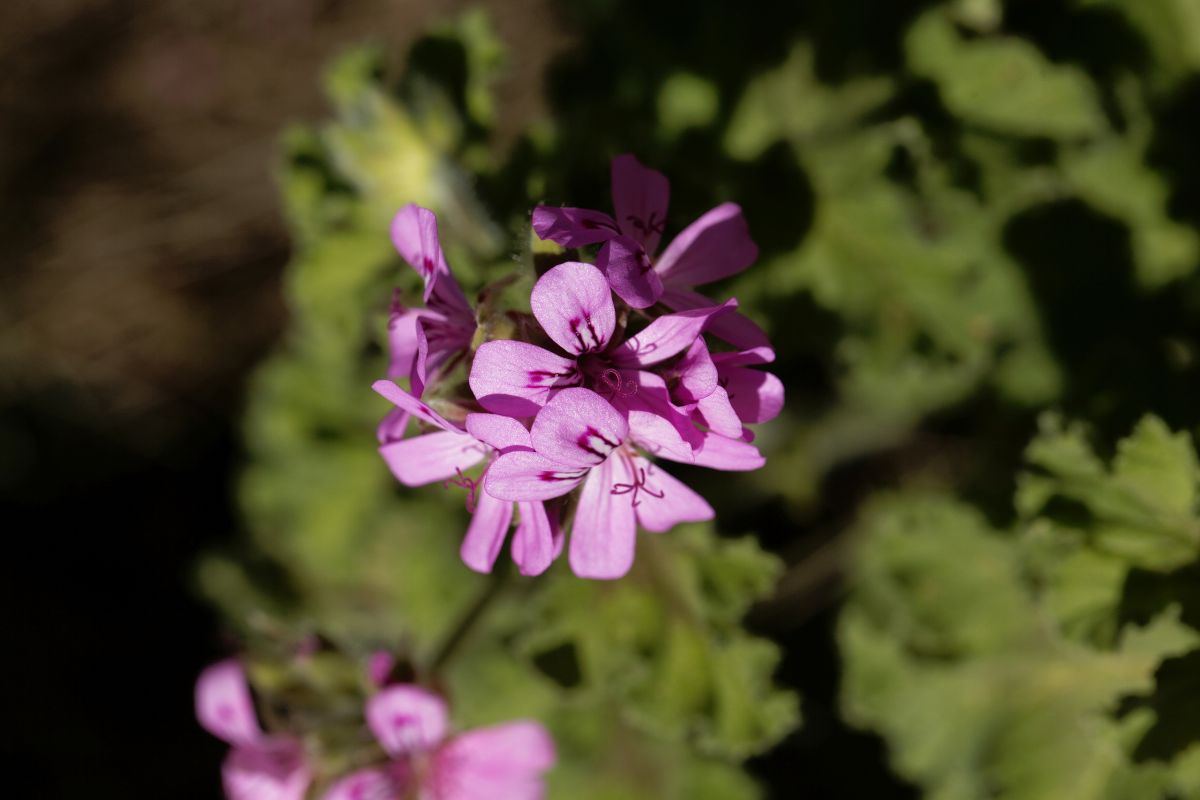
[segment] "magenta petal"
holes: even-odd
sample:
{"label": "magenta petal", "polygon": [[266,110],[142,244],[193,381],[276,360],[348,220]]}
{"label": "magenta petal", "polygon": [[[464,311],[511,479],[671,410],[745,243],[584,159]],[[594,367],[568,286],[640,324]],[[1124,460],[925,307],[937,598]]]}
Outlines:
{"label": "magenta petal", "polygon": [[505,500],[499,500],[485,491],[476,493],[476,504],[469,527],[460,549],[461,558],[468,567],[477,572],[490,573],[494,565],[511,523],[513,514],[513,502]]}
{"label": "magenta petal", "polygon": [[731,203],[723,203],[704,214],[685,229],[671,242],[658,260],[656,269],[665,284],[681,288],[712,282],[740,272],[754,262],[758,255],[758,248],[750,237],[747,224],[738,205]]}
{"label": "magenta petal", "polygon": [[341,779],[335,783],[321,800],[403,800],[408,791],[411,778],[405,766],[399,762],[394,762],[387,767],[363,769]]}
{"label": "magenta petal", "polygon": [[383,749],[392,757],[429,751],[440,743],[446,736],[448,724],[448,716],[445,703],[439,696],[419,686],[405,684],[388,687],[367,701],[365,714],[368,726]]}
{"label": "magenta petal", "polygon": [[393,379],[410,377],[417,356],[418,344],[417,334],[418,320],[425,310],[417,309],[402,309],[396,306],[389,315],[388,324],[389,361],[387,377]]}
{"label": "magenta petal", "polygon": [[648,531],[657,532],[666,531],[680,523],[706,521],[714,518],[715,514],[710,505],[697,493],[659,467],[638,456],[635,460],[635,466],[641,470],[645,477],[644,486],[639,493],[636,514],[639,524]]}
{"label": "magenta petal", "polygon": [[719,386],[696,404],[696,412],[700,417],[703,424],[716,433],[733,438],[741,438],[743,431],[743,421],[731,404],[726,389]]}
{"label": "magenta petal", "polygon": [[664,229],[669,201],[669,181],[662,173],[644,166],[632,155],[624,154],[614,158],[611,167],[611,187],[616,218],[622,233],[634,239],[652,254],[656,251]]}
{"label": "magenta petal", "polygon": [[195,709],[197,720],[208,732],[234,746],[249,745],[262,739],[263,734],[258,722],[249,686],[242,665],[235,659],[229,659],[210,666],[201,673],[195,687]]}
{"label": "magenta petal", "polygon": [[514,447],[532,449],[529,432],[521,422],[514,418],[497,414],[483,413],[472,413],[467,415],[466,422],[467,431],[478,440],[501,452]]}
{"label": "magenta petal", "polygon": [[600,351],[607,346],[615,327],[615,310],[608,281],[595,266],[581,262],[565,262],[552,268],[540,277],[532,289],[530,301],[533,314],[549,337],[567,352],[577,355],[587,352]]}
{"label": "magenta petal", "polygon": [[538,414],[533,423],[530,433],[531,440],[538,453],[553,462],[571,467],[586,468],[600,464],[625,440],[629,432],[629,426],[624,417],[608,401],[592,390],[578,387],[564,389],[554,396]]}
{"label": "magenta petal", "polygon": [[[706,328],[706,332],[740,349],[756,353],[760,364],[775,360],[775,355],[765,332],[754,322],[737,311],[712,318]],[[688,290],[667,286],[660,301],[669,308],[678,311],[708,307],[715,305],[714,301],[704,295]]]}
{"label": "magenta petal", "polygon": [[369,657],[367,663],[366,670],[369,680],[377,687],[383,687],[386,683],[396,665],[396,660],[392,653],[386,650],[375,650]]}
{"label": "magenta petal", "polygon": [[605,241],[619,233],[616,224],[607,214],[594,210],[566,207],[538,206],[533,210],[532,221],[533,229],[540,239],[553,241],[565,247],[579,247]]}
{"label": "magenta petal", "polygon": [[468,434],[446,431],[439,431],[383,445],[379,448],[379,452],[398,481],[406,486],[415,487],[451,478],[479,463],[487,453],[486,447]]}
{"label": "magenta petal", "polygon": [[460,428],[446,420],[434,411],[426,404],[388,380],[379,380],[372,384],[372,389],[399,408],[424,421],[446,431],[461,432]]}
{"label": "magenta petal", "polygon": [[541,800],[544,794],[542,775],[554,765],[556,757],[553,741],[542,725],[531,721],[516,721],[465,732],[454,737],[440,749],[434,759],[427,792],[429,797],[439,800]]}
{"label": "magenta petal", "polygon": [[513,501],[525,501],[546,500],[567,494],[587,475],[587,470],[568,467],[551,461],[537,453],[517,450],[503,454],[494,461],[487,471],[483,490],[497,499]]}
{"label": "magenta petal", "polygon": [[517,417],[533,416],[549,400],[553,393],[565,387],[578,385],[582,379],[573,360],[566,359],[530,343],[507,340],[492,340],[481,345],[476,352],[469,377],[469,385],[476,398],[484,408],[502,415]]}
{"label": "magenta petal", "polygon": [[452,278],[441,248],[436,217],[431,210],[410,203],[399,210],[391,224],[391,234],[394,246],[404,259],[421,275],[425,282],[424,300],[428,306],[436,299],[439,305],[470,313],[469,306],[456,282]]}
{"label": "magenta petal", "polygon": [[[608,459],[601,465],[593,469],[584,483],[573,522],[569,550],[569,562],[574,573],[580,577],[600,579],[613,579],[623,577],[631,568],[634,558],[636,538],[636,526],[631,490],[636,481],[629,469],[626,459],[620,456]],[[621,487],[630,487],[623,492]]]}
{"label": "magenta petal", "polygon": [[766,422],[777,417],[783,407],[785,392],[783,384],[775,375],[763,371],[739,367],[719,367],[719,373],[728,393],[730,403],[743,422],[749,424]]}
{"label": "magenta petal", "polygon": [[533,576],[543,573],[550,565],[556,557],[555,528],[547,514],[544,504],[540,502],[520,502],[518,506],[519,520],[512,542],[512,556],[522,575]]}
{"label": "magenta petal", "polygon": [[725,471],[751,471],[762,467],[765,463],[765,459],[756,447],[749,443],[740,439],[734,439],[710,432],[703,435],[701,445],[695,452],[695,464]]}
{"label": "magenta petal", "polygon": [[692,344],[672,372],[679,379],[672,389],[672,399],[683,404],[694,403],[711,393],[718,385],[718,370],[702,337],[698,337]]}
{"label": "magenta petal", "polygon": [[693,462],[693,450],[700,444],[701,434],[688,416],[671,403],[665,382],[657,375],[643,371],[625,374],[632,375],[638,390],[628,396],[614,395],[614,401],[624,413],[629,423],[629,438],[652,455],[686,463]]}
{"label": "magenta petal", "polygon": [[236,747],[229,753],[222,766],[222,781],[228,800],[304,800],[313,777],[300,742],[290,738],[272,737],[251,745]]}
{"label": "magenta petal", "polygon": [[392,408],[383,418],[377,427],[377,439],[380,444],[388,444],[403,439],[406,431],[407,425],[411,415],[399,408]]}
{"label": "magenta petal", "polygon": [[642,245],[628,237],[620,236],[608,241],[597,254],[596,265],[605,276],[614,292],[631,307],[640,309],[652,306],[662,296],[664,289],[662,281]]}
{"label": "magenta petal", "polygon": [[649,324],[644,330],[626,340],[609,355],[618,366],[627,367],[639,366],[644,367],[659,363],[686,350],[696,341],[710,320],[736,308],[737,300],[731,299],[724,304],[683,311],[659,317]]}

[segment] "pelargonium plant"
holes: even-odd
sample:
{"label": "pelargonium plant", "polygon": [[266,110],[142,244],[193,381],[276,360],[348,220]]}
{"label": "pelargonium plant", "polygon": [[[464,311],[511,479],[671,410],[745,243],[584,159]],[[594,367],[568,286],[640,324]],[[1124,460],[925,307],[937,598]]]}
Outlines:
{"label": "pelargonium plant", "polygon": [[[390,379],[408,378],[408,391],[386,379],[373,387],[396,407],[379,425],[380,453],[403,485],[453,484],[465,488],[472,519],[460,551],[466,565],[489,573],[516,518],[510,553],[522,574],[539,575],[560,555],[569,532],[568,560],[578,576],[608,580],[625,575],[633,564],[637,526],[655,532],[715,516],[709,503],[659,465],[662,460],[723,470],[754,470],[765,464],[746,425],[769,421],[781,411],[784,393],[781,381],[758,367],[775,359],[763,330],[737,312],[737,300],[717,303],[691,288],[737,273],[751,264],[758,254],[739,206],[727,202],[699,217],[654,258],[665,224],[669,186],[665,177],[625,154],[612,161],[612,185],[616,219],[600,211],[540,206],[533,211],[533,232],[566,248],[601,245],[593,262],[566,259],[539,276],[529,296],[530,312],[510,312],[516,324],[496,327],[472,310],[443,256],[434,213],[411,204],[398,212],[390,231],[399,254],[425,279],[424,307],[407,309],[395,302],[389,319]],[[467,373],[466,387],[448,377],[461,364]],[[489,338],[490,330],[512,330],[511,338]],[[406,435],[411,420],[422,430]]]}

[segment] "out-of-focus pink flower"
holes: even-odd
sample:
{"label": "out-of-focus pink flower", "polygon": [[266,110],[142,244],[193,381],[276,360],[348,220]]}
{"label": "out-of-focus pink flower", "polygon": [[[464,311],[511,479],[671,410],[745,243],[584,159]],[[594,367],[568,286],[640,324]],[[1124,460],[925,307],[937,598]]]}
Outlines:
{"label": "out-of-focus pink flower", "polygon": [[230,744],[232,749],[221,767],[225,795],[232,800],[302,800],[311,781],[311,772],[300,742],[292,737],[267,735],[260,727],[243,669],[236,660],[231,659],[209,666],[198,678],[195,691],[196,718],[206,730]]}
{"label": "out-of-focus pink flower", "polygon": [[366,712],[367,724],[391,760],[388,765],[360,770],[338,781],[325,796],[324,800],[400,800],[413,796],[428,800],[540,800],[544,794],[543,776],[556,762],[554,743],[541,725],[532,721],[515,721],[449,736],[447,706],[439,696],[415,685],[399,685],[386,688],[367,702]]}
{"label": "out-of-focus pink flower", "polygon": [[[674,238],[661,255],[654,258],[665,226],[669,196],[669,182],[663,174],[642,165],[634,156],[626,154],[612,159],[611,176],[615,219],[602,212],[588,209],[539,206],[533,212],[532,225],[538,236],[570,248],[603,243],[595,261],[618,296],[633,308],[646,308],[660,302],[673,310],[682,311],[712,306],[712,301],[691,288],[739,273],[755,261],[759,253],[738,204],[724,203],[703,214]],[[764,348],[763,353],[771,352],[766,334],[748,318],[735,313],[714,320],[709,331],[741,349]]]}
{"label": "out-of-focus pink flower", "polygon": [[624,576],[633,564],[637,524],[651,531],[666,531],[680,522],[710,520],[714,511],[702,497],[646,459],[629,441],[630,427],[624,416],[600,395],[588,389],[578,387],[562,389],[538,412],[529,435],[533,449],[502,453],[486,475],[485,492],[503,500],[546,500],[564,495],[583,484],[571,532],[569,559],[573,572],[582,577],[610,579]]}
{"label": "out-of-focus pink flower", "polygon": [[[483,477],[473,480],[465,475],[466,471],[500,453],[516,449],[531,449],[528,432],[517,419],[491,414],[469,414],[466,419],[466,430],[454,425],[421,401],[389,381],[384,380],[374,383],[374,389],[395,405],[400,413],[415,418],[436,429],[432,432],[383,444],[379,450],[395,477],[406,486],[414,487],[441,481],[451,482],[469,491],[467,505],[473,516],[460,550],[464,562],[474,570],[487,573],[492,570],[514,516],[514,504],[476,490]],[[515,504],[518,521],[511,548],[512,556],[522,574],[535,575],[545,571],[557,556],[562,544],[556,516],[549,514],[543,503],[533,497]]]}

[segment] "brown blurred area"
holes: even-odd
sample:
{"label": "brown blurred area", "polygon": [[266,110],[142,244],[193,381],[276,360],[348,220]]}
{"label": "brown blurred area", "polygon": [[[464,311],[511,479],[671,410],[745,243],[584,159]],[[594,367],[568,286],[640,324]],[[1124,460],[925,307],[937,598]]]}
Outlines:
{"label": "brown blurred area", "polygon": [[[0,653],[0,706],[6,710],[0,757],[5,764],[5,798],[216,798],[222,745],[194,724],[191,694],[194,677],[205,664],[227,653],[213,615],[190,588],[198,553],[237,542],[233,488],[239,468],[238,421],[246,376],[278,339],[287,320],[280,279],[290,251],[273,176],[279,133],[291,122],[319,123],[330,113],[321,93],[321,68],[350,45],[373,40],[399,60],[428,26],[475,4],[422,0],[9,0],[0,4],[0,449]],[[509,47],[508,69],[497,89],[501,148],[540,107],[543,68],[564,40],[545,0],[491,0],[491,22]]]}
{"label": "brown blurred area", "polygon": [[[290,121],[319,121],[326,113],[318,76],[329,58],[353,43],[376,41],[398,56],[432,23],[470,5],[442,0],[21,0],[0,4],[0,228],[5,246],[0,297],[0,395],[48,393],[49,402],[70,404],[60,410],[150,456],[202,417],[229,415],[245,373],[277,337],[286,318],[278,283],[289,249],[272,174],[279,132]],[[513,132],[540,107],[539,77],[561,39],[544,0],[494,0],[491,19],[510,49],[509,69],[499,89],[503,128]]]}

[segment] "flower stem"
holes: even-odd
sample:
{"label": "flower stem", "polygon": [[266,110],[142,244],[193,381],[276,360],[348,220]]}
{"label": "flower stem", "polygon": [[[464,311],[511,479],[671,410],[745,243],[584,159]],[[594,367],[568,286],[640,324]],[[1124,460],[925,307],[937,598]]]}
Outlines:
{"label": "flower stem", "polygon": [[459,646],[463,643],[482,617],[493,599],[499,595],[505,583],[509,570],[508,565],[500,564],[490,576],[488,582],[473,602],[466,610],[444,641],[430,664],[430,672],[436,674],[445,668]]}

